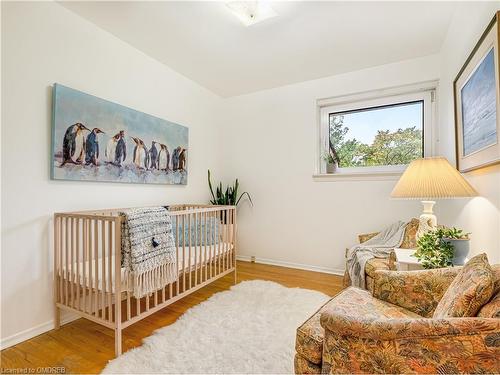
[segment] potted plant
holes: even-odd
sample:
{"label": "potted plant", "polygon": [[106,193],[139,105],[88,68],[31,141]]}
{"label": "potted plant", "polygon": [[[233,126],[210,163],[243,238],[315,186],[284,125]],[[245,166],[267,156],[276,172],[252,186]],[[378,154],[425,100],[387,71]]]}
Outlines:
{"label": "potted plant", "polygon": [[[216,205],[228,205],[237,206],[245,195],[253,206],[253,202],[249,193],[245,191],[238,195],[239,191],[239,182],[237,178],[233,184],[234,185],[228,186],[224,189],[221,181],[217,186],[214,194],[214,192],[211,180],[211,173],[208,169],[208,183],[210,191],[212,198],[210,201],[211,204]],[[227,221],[228,221],[224,210],[221,214],[221,221],[224,226],[230,225],[228,229],[229,233],[233,233],[232,224],[228,224]],[[227,233],[224,229],[228,228],[224,228],[222,233]],[[232,235],[228,240],[232,241]]]}
{"label": "potted plant", "polygon": [[429,231],[421,236],[417,242],[417,250],[414,255],[425,269],[447,267],[455,265],[464,265],[466,257],[469,251],[469,234],[455,228],[440,228]]}
{"label": "potted plant", "polygon": [[323,159],[326,163],[326,172],[329,174],[335,173],[336,170],[338,166],[338,164],[336,160],[331,153],[327,152],[325,152],[322,157]]}

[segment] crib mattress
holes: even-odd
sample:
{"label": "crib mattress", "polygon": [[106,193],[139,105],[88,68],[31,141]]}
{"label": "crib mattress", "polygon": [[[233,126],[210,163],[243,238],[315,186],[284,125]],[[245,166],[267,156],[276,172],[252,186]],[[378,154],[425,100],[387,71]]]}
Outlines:
{"label": "crib mattress", "polygon": [[[234,244],[230,243],[221,242],[217,244],[197,246],[185,247],[185,259],[182,246],[178,250],[178,267],[179,273],[183,272],[189,272],[190,268],[194,270],[196,259],[199,265],[209,262],[211,256],[215,257],[219,255],[223,255],[232,250]],[[84,284],[83,270],[84,266],[88,275],[90,266],[92,279],[92,287],[95,287],[95,282],[96,268],[95,261],[93,258],[92,262],[88,261],[73,262],[73,267],[69,266],[69,271],[73,271],[73,278],[76,277],[76,270],[79,266],[80,285]],[[102,258],[98,258],[97,266],[98,288],[103,291],[103,281]],[[121,291],[127,291],[127,281],[125,277],[125,269],[121,267]],[[114,292],[115,288],[114,281],[115,268],[114,255],[111,258],[111,273],[112,291]],[[106,269],[106,288],[109,288],[109,271]],[[65,273],[67,265],[63,264],[61,270]],[[109,267],[108,255],[105,260],[106,267]],[[89,278],[84,283],[89,286]]]}

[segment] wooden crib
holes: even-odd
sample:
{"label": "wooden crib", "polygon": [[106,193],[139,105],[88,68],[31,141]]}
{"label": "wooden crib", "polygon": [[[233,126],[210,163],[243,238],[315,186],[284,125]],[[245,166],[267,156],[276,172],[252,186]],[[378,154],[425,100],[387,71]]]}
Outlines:
{"label": "wooden crib", "polygon": [[[177,205],[168,207],[172,216],[175,235],[178,276],[177,280],[148,296],[134,299],[121,265],[121,216],[117,215],[122,209],[61,213],[54,214],[54,282],[55,324],[56,330],[60,325],[60,309],[70,311],[115,331],[115,356],[121,355],[122,349],[122,330],[210,283],[232,272],[236,283],[236,211],[234,206],[190,205]],[[213,230],[216,225],[216,237],[208,232]]]}

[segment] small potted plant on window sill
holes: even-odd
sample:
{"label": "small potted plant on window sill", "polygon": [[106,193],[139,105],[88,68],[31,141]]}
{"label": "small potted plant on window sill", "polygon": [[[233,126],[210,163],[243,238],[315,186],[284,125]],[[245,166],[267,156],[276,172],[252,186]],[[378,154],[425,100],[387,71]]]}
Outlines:
{"label": "small potted plant on window sill", "polygon": [[454,228],[440,228],[430,231],[421,236],[417,243],[417,251],[413,254],[426,269],[447,267],[457,265],[463,265],[469,252],[469,233],[464,233],[462,230]]}
{"label": "small potted plant on window sill", "polygon": [[323,159],[326,163],[326,171],[328,174],[332,174],[335,173],[338,167],[338,164],[336,160],[331,153],[327,152],[326,151],[323,155]]}

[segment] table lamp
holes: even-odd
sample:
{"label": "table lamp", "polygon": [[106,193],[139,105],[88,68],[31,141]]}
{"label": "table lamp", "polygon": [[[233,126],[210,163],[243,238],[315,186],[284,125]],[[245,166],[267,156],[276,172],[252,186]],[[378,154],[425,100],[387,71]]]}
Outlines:
{"label": "table lamp", "polygon": [[433,213],[434,199],[466,198],[478,196],[478,193],[450,163],[443,157],[428,157],[415,160],[411,162],[399,180],[391,193],[391,198],[404,199],[417,199],[421,200],[424,207],[423,213],[421,214],[419,228],[417,234],[417,239],[429,230],[434,229],[437,225],[437,218]]}

